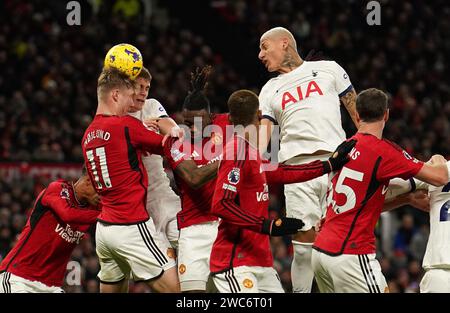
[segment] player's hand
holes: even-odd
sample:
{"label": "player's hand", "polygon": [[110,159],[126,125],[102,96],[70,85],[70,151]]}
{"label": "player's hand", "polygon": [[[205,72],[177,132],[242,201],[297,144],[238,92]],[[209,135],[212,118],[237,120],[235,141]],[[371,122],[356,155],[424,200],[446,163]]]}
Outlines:
{"label": "player's hand", "polygon": [[146,120],[145,118],[143,122],[146,127],[155,132],[159,132],[159,124],[158,126],[159,119],[157,118],[147,118]]}
{"label": "player's hand", "polygon": [[429,212],[430,210],[430,198],[427,191],[423,190],[417,190],[408,194],[408,204],[420,210],[425,212]]}
{"label": "player's hand", "polygon": [[266,219],[264,220],[261,232],[268,235],[273,236],[277,236],[290,235],[295,234],[300,231],[304,224],[302,220],[294,218],[283,217],[275,220],[273,219]]}
{"label": "player's hand", "polygon": [[314,228],[316,232],[320,232],[320,229],[321,231],[323,225],[325,222],[325,217],[323,218],[321,218],[316,224]]}
{"label": "player's hand", "polygon": [[348,153],[352,150],[355,145],[357,141],[353,139],[349,141],[345,141],[339,145],[335,151],[332,155],[328,160],[328,162],[330,166],[330,172],[333,171],[337,171],[341,169],[350,159],[348,155]]}

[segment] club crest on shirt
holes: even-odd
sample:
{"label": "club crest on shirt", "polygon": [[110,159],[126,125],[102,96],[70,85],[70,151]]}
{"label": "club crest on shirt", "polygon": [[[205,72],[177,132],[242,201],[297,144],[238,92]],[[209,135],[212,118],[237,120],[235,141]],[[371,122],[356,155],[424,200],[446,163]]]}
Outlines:
{"label": "club crest on shirt", "polygon": [[247,279],[244,279],[243,283],[244,287],[249,289],[253,287],[254,284],[253,283],[251,279],[245,278]]}
{"label": "club crest on shirt", "polygon": [[186,270],[186,266],[184,264],[180,264],[179,267],[179,272],[180,274],[184,274]]}
{"label": "club crest on shirt", "polygon": [[64,199],[70,199],[70,195],[68,189],[64,187],[63,187],[60,193],[61,198]]}
{"label": "club crest on shirt", "polygon": [[228,180],[230,184],[234,185],[238,184],[238,183],[240,179],[240,168],[234,168],[229,172],[228,176]]}

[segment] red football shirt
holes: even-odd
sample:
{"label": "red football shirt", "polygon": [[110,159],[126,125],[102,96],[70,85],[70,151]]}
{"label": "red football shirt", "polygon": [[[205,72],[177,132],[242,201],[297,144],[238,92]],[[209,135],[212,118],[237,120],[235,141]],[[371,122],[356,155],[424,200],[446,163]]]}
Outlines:
{"label": "red football shirt", "polygon": [[92,207],[87,207],[80,204],[75,196],[72,184],[66,181],[59,180],[50,184],[38,197],[28,220],[15,246],[7,255],[0,265],[0,271],[6,271],[28,280],[41,282],[48,286],[62,286],[67,264],[75,247],[80,241],[87,230],[95,221],[100,212]]}
{"label": "red football shirt", "polygon": [[[226,126],[229,125],[228,114],[215,114],[212,120],[212,133],[211,137],[204,138],[200,144],[195,145],[185,141],[176,151],[172,150],[172,155],[168,159],[171,168],[174,169],[185,159],[192,159],[200,167],[219,160],[222,156],[224,144],[226,140]],[[180,191],[180,196],[182,205],[182,209],[177,215],[177,220],[179,229],[198,224],[217,220],[217,217],[210,213],[212,197],[214,192],[215,184],[215,179],[211,180],[198,189],[193,189],[185,182],[175,174],[175,179]]]}
{"label": "red football shirt", "polygon": [[350,154],[351,160],[338,172],[332,177],[327,200],[328,205],[325,221],[316,239],[313,247],[317,250],[330,255],[351,254],[365,254],[376,253],[374,229],[381,213],[383,207],[385,196],[390,179],[397,177],[408,179],[416,175],[422,167],[423,163],[411,157],[408,153],[389,141],[380,139],[370,134],[357,133],[353,138],[357,139],[356,145]]}
{"label": "red football shirt", "polygon": [[82,141],[83,154],[88,172],[96,190],[101,195],[102,211],[98,219],[104,223],[113,224],[134,224],[146,221],[149,217],[146,207],[146,199],[148,182],[147,173],[141,160],[143,151],[163,155],[162,141],[163,137],[147,129],[140,120],[127,115],[122,117],[102,115],[97,115],[85,132]]}
{"label": "red football shirt", "polygon": [[218,233],[211,252],[210,269],[212,273],[221,272],[237,266],[254,266],[271,267],[273,262],[268,235],[260,233],[264,219],[268,218],[269,195],[268,184],[301,182],[321,176],[327,167],[326,162],[315,161],[308,164],[293,166],[279,166],[276,171],[264,172],[258,151],[241,137],[236,136],[226,144],[224,156],[219,168],[212,204],[212,213],[221,217]]}

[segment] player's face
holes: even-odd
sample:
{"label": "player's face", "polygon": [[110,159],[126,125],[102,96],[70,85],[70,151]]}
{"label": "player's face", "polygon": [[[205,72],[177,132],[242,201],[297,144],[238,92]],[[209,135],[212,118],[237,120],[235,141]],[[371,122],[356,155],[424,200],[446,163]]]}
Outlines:
{"label": "player's face", "polygon": [[118,104],[120,108],[121,112],[119,112],[119,115],[125,115],[130,109],[134,104],[133,98],[134,99],[135,92],[134,88],[127,88],[123,87],[125,88],[121,88],[118,94]]}
{"label": "player's face", "polygon": [[85,201],[94,206],[98,205],[100,201],[100,198],[92,184],[90,179],[88,175],[86,175],[81,177],[81,185],[78,186],[78,193],[81,193]]}
{"label": "player's face", "polygon": [[262,38],[260,42],[260,51],[258,57],[269,72],[279,71],[282,62],[283,61],[285,52],[284,52],[281,40],[277,40],[270,38]]}
{"label": "player's face", "polygon": [[[184,110],[183,112],[184,124],[190,128],[191,138],[193,139],[197,139],[202,137],[204,128],[211,124],[211,120],[210,115],[206,110],[202,109],[203,110]],[[201,120],[201,123],[193,123],[197,120]]]}
{"label": "player's face", "polygon": [[140,77],[135,80],[135,91],[133,99],[133,106],[131,106],[129,111],[130,113],[140,111],[142,108],[148,96],[149,91],[151,82],[143,78]]}

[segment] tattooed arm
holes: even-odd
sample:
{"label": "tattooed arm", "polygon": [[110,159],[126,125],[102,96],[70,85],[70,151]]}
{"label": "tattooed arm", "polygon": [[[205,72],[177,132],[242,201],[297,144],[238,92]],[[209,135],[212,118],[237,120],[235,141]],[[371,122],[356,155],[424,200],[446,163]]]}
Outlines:
{"label": "tattooed arm", "polygon": [[341,95],[340,99],[346,108],[349,113],[350,117],[358,130],[359,124],[357,121],[356,114],[356,100],[357,96],[356,92],[353,87],[351,90],[350,90],[342,96]]}

